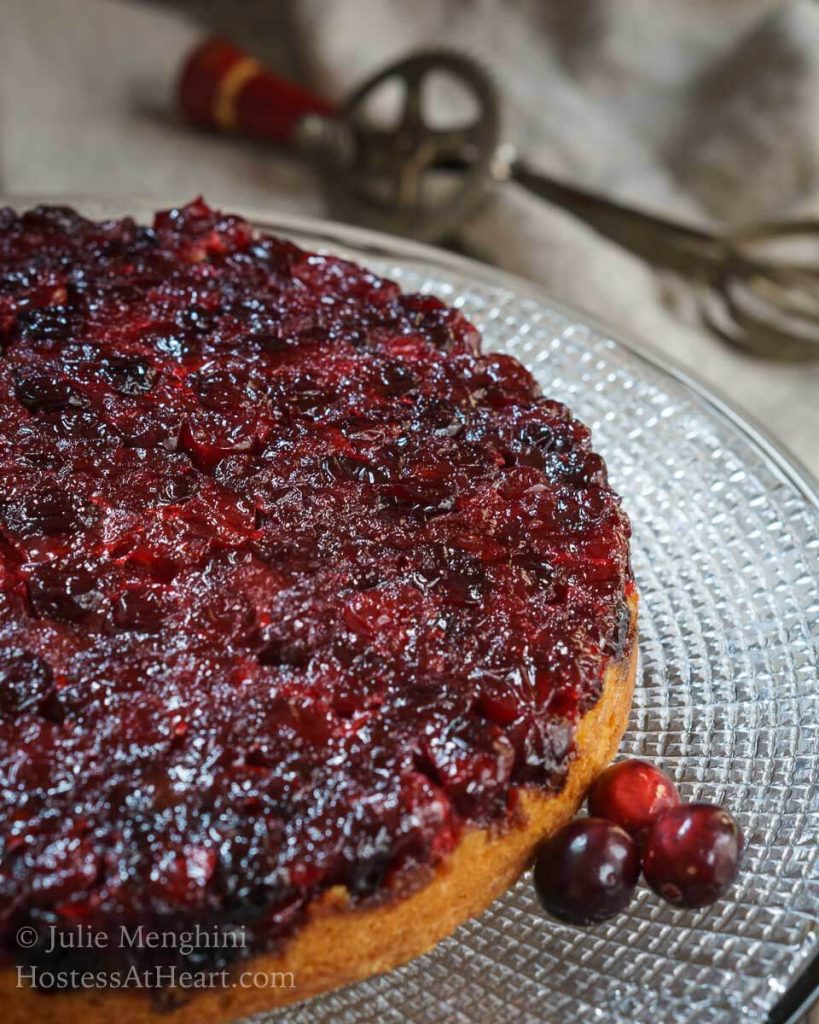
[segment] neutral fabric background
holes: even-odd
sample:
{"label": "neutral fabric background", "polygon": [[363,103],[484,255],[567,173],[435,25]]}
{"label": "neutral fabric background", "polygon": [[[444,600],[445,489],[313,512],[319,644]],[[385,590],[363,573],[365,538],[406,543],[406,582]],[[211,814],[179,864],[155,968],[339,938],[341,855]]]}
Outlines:
{"label": "neutral fabric background", "polygon": [[[810,210],[819,213],[819,4],[808,0],[498,0],[195,0],[156,5],[97,0],[0,0],[0,193],[142,194],[166,205],[203,193],[213,204],[248,204],[273,210],[320,214],[323,207],[310,178],[283,153],[191,132],[173,117],[170,86],[181,55],[206,26],[229,32],[276,65],[335,96],[381,64],[414,46],[430,43],[464,47],[490,64],[510,95],[521,147],[545,168],[612,194],[706,223]],[[748,358],[709,337],[686,318],[684,294],[639,261],[606,242],[568,215],[510,185],[464,233],[464,248],[530,278],[683,363],[754,416],[811,468],[819,474],[819,364],[783,367]]]}
{"label": "neutral fabric background", "polygon": [[[284,154],[256,146],[198,135],[175,122],[169,96],[180,55],[206,24],[228,30],[273,62],[336,96],[386,60],[416,45],[430,43],[463,46],[490,64],[510,95],[520,147],[546,168],[613,194],[701,221],[735,220],[819,206],[819,5],[812,0],[685,0],[572,0],[412,0],[200,0],[157,6],[106,0],[3,0],[0,8],[0,190],[9,193],[140,193],[168,203],[203,193],[212,202],[319,214],[323,207],[309,176]],[[464,232],[466,250],[544,284],[556,294],[674,357],[754,416],[815,472],[819,472],[819,366],[779,366],[747,357],[714,340],[688,319],[684,292],[565,213],[511,185]]]}

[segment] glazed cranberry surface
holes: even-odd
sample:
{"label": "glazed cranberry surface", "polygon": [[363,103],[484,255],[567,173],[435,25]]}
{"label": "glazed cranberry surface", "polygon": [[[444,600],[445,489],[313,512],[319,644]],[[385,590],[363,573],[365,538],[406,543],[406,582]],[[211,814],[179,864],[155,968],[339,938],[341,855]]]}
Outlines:
{"label": "glazed cranberry surface", "polygon": [[245,923],[249,949],[269,948],[298,925],[307,904],[331,886],[345,885],[354,901],[388,895],[412,884],[454,847],[464,824],[507,821],[518,785],[559,789],[572,756],[573,723],[597,701],[606,665],[628,649],[628,524],[585,429],[564,406],[541,397],[530,374],[509,356],[481,354],[475,327],[432,296],[402,295],[396,285],[339,259],[306,252],[197,203],[158,214],[151,228],[127,220],[95,224],[62,207],[0,213],[0,932],[8,951],[18,925],[107,928],[115,921]]}

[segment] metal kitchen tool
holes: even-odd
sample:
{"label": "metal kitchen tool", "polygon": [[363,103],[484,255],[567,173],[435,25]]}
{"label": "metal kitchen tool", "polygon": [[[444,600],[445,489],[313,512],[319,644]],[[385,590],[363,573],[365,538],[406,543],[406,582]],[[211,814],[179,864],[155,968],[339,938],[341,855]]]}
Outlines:
{"label": "metal kitchen tool", "polygon": [[[819,358],[819,222],[811,220],[762,224],[723,234],[685,225],[558,181],[528,165],[505,139],[500,94],[486,70],[469,56],[445,50],[424,51],[394,63],[364,82],[339,109],[266,71],[256,61],[221,40],[209,40],[188,59],[180,84],[180,105],[190,120],[202,125],[249,133],[293,146],[310,158],[318,173],[330,209],[337,218],[429,242],[450,238],[502,181],[513,180],[550,201],[562,205],[604,235],[655,265],[670,269],[695,283],[704,321],[721,336],[757,354],[783,360]],[[446,80],[469,101],[473,112],[461,124],[436,125],[428,98],[434,80]],[[378,103],[389,89],[398,94],[397,112],[386,118]],[[784,255],[775,248],[786,240]],[[800,259],[789,254],[801,246]]]}

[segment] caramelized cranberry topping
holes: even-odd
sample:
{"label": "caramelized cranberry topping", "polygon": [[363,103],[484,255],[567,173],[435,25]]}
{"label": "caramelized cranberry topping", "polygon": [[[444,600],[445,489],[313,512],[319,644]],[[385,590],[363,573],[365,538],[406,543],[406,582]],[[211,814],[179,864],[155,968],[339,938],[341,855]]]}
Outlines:
{"label": "caramelized cranberry topping", "polygon": [[559,789],[572,755],[573,724],[599,697],[606,665],[624,652],[624,608],[630,589],[628,525],[585,428],[562,405],[541,397],[530,374],[509,356],[480,354],[478,333],[463,316],[427,295],[402,295],[396,285],[340,259],[306,252],[197,203],[158,214],[149,229],[127,220],[95,224],[62,207],[0,214],[0,938],[10,952],[18,925],[108,928],[116,921],[248,925],[247,951],[270,947],[300,924],[306,905],[330,886],[345,886],[354,900],[374,899],[413,884],[453,848],[464,825],[506,822],[519,785]]}

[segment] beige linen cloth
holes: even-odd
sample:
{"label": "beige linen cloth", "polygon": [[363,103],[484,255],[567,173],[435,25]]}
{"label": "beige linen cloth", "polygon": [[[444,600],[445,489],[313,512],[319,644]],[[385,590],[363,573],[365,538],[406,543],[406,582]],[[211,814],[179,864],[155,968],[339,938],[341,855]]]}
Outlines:
{"label": "beige linen cloth", "polygon": [[[285,155],[261,146],[198,135],[173,120],[170,91],[179,56],[205,26],[228,32],[276,65],[336,97],[380,65],[414,47],[429,44],[462,47],[484,60],[508,92],[520,149],[544,169],[632,202],[709,225],[819,208],[819,4],[811,0],[301,0],[185,0],[159,5],[96,0],[1,0],[0,16],[0,193],[140,193],[165,204],[203,193],[212,203],[321,214],[322,206],[310,177]],[[596,315],[626,336],[637,337],[698,375],[758,420],[815,473],[819,475],[819,365],[779,366],[748,357],[714,339],[698,326],[679,287],[559,209],[509,184],[464,231],[463,247],[502,267],[544,284],[555,295]]]}

